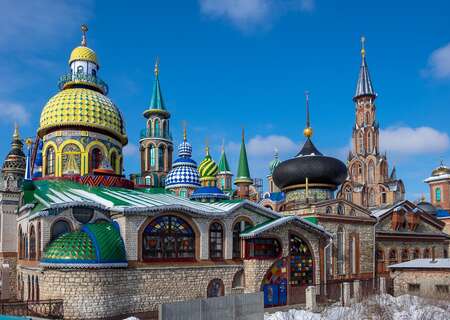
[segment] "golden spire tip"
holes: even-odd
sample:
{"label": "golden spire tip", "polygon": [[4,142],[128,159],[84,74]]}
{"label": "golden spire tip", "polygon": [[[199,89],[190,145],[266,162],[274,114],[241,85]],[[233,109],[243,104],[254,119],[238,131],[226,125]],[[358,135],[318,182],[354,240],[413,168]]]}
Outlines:
{"label": "golden spire tip", "polygon": [[155,63],[154,69],[154,73],[156,77],[159,75],[159,57],[157,57]]}
{"label": "golden spire tip", "polygon": [[364,59],[365,56],[365,43],[366,39],[363,35],[361,38],[361,54]]}
{"label": "golden spire tip", "polygon": [[185,120],[183,123],[183,141],[186,142],[187,140],[187,124]]}

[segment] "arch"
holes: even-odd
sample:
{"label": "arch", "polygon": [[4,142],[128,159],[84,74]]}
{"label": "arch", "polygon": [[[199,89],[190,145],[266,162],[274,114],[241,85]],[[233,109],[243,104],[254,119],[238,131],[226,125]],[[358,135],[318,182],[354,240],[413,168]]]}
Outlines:
{"label": "arch", "polygon": [[160,126],[160,121],[159,119],[155,119],[154,122],[154,131],[155,135],[153,136],[157,137],[161,137]]}
{"label": "arch", "polygon": [[72,215],[75,220],[79,223],[82,224],[86,224],[90,222],[94,216],[94,210],[93,208],[85,207],[76,207],[72,208]]}
{"label": "arch", "polygon": [[152,186],[152,177],[149,175],[148,174],[145,178],[145,185],[150,186]]}
{"label": "arch", "polygon": [[337,213],[340,215],[344,215],[345,213],[345,208],[342,204],[338,204],[337,209]]}
{"label": "arch", "polygon": [[371,131],[369,130],[367,134],[367,149],[369,153],[371,153],[373,148],[373,136]]}
{"label": "arch", "polygon": [[29,259],[31,260],[35,260],[36,258],[36,233],[34,225],[31,225],[29,232]]}
{"label": "arch", "polygon": [[357,143],[358,153],[363,154],[364,152],[364,136],[362,131],[361,130],[358,134],[357,139]]}
{"label": "arch", "polygon": [[148,147],[148,156],[147,154],[148,162],[148,169],[152,169],[155,168],[156,164],[156,148],[153,144],[149,144]]}
{"label": "arch", "polygon": [[373,160],[370,160],[369,164],[368,165],[368,182],[369,184],[373,184],[375,181],[375,166]]}
{"label": "arch", "polygon": [[166,120],[163,119],[161,122],[161,126],[162,138],[167,138],[166,129]]}
{"label": "arch", "polygon": [[165,145],[161,144],[158,147],[158,170],[164,170],[165,166]]}
{"label": "arch", "polygon": [[61,164],[59,165],[60,171],[60,175],[83,174],[84,170],[84,163],[81,158],[84,149],[82,145],[77,140],[70,139],[61,144],[59,148],[61,156]]}
{"label": "arch", "polygon": [[351,186],[347,185],[344,189],[344,196],[347,201],[352,202],[353,198],[353,194]]}
{"label": "arch", "polygon": [[55,147],[51,146],[49,146],[46,151],[45,162],[44,161],[45,165],[44,175],[48,175],[50,176],[55,175],[55,170],[56,156]]}
{"label": "arch", "polygon": [[210,259],[223,259],[223,254],[224,234],[224,229],[223,225],[219,222],[215,221],[210,224],[209,229],[209,255]]}
{"label": "arch", "polygon": [[241,288],[245,286],[245,277],[244,270],[241,270],[237,272],[236,273],[233,277],[232,284],[232,288]]}
{"label": "arch", "polygon": [[336,247],[337,258],[336,260],[337,266],[336,270],[338,275],[344,274],[344,258],[345,254],[344,245],[344,231],[342,227],[343,226],[339,226],[337,230],[336,236],[337,238],[337,249]]}
{"label": "arch", "polygon": [[114,171],[116,174],[120,174],[120,169],[118,165],[119,163],[119,154],[118,150],[114,147],[109,150],[109,160],[111,167]]}
{"label": "arch", "polygon": [[99,169],[101,166],[103,159],[104,155],[105,156],[102,152],[100,148],[96,147],[93,147],[89,153],[89,172],[92,173],[95,169]]}
{"label": "arch", "polygon": [[[313,251],[308,241],[302,236],[296,233],[289,233],[289,258],[291,262],[290,266],[289,275],[289,282],[291,286],[301,286],[314,285],[315,281],[315,261]],[[301,261],[301,263],[292,263],[292,261],[299,262]]]}
{"label": "arch", "polygon": [[394,264],[398,262],[397,257],[397,250],[395,249],[391,249],[389,252],[389,262],[390,264]]}
{"label": "arch", "polygon": [[332,214],[333,212],[332,207],[331,206],[327,206],[326,209],[326,214]]}
{"label": "arch", "polygon": [[242,257],[242,246],[241,242],[240,233],[246,229],[247,228],[254,225],[252,221],[252,220],[247,217],[243,216],[238,216],[234,221],[232,227],[233,232],[232,253],[232,258],[235,259],[241,259]]}
{"label": "arch", "polygon": [[60,236],[66,233],[71,232],[72,228],[70,222],[69,222],[65,219],[61,218],[53,222],[50,229],[50,241],[54,240]]}
{"label": "arch", "polygon": [[370,117],[370,113],[371,112],[367,111],[365,113],[365,125],[366,125],[370,126],[371,124]]}
{"label": "arch", "polygon": [[402,250],[401,255],[401,262],[404,262],[409,261],[409,250],[405,248],[405,249]]}
{"label": "arch", "polygon": [[186,218],[178,215],[171,214],[169,215],[161,215],[154,218],[144,225],[140,233],[142,247],[140,251],[141,257],[143,261],[173,261],[194,260],[196,256],[197,239],[199,238],[198,233],[193,227],[193,223],[189,223]]}
{"label": "arch", "polygon": [[224,294],[224,284],[222,280],[218,278],[215,278],[209,282],[207,289],[207,296],[208,298],[215,297],[223,296]]}

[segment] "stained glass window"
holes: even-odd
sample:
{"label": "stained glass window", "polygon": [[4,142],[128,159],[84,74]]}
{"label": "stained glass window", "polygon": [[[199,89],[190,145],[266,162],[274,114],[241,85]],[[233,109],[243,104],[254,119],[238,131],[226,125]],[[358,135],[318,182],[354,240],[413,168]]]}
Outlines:
{"label": "stained glass window", "polygon": [[62,173],[71,175],[72,174],[80,174],[81,162],[81,154],[80,150],[78,146],[74,144],[69,144],[65,146],[64,147],[62,151],[63,154],[62,159],[63,168],[62,169]]}
{"label": "stained glass window", "polygon": [[143,235],[142,257],[144,261],[161,260],[183,260],[188,259],[190,260],[195,258],[195,235],[192,229],[187,222],[180,218],[175,216],[161,216],[152,221],[144,230]]}
{"label": "stained glass window", "polygon": [[95,169],[96,169],[100,168],[102,161],[103,156],[101,150],[97,148],[95,148],[91,151],[91,155],[90,172],[91,172]]}
{"label": "stained glass window", "polygon": [[313,265],[313,257],[311,252],[306,242],[298,236],[292,235],[290,238],[290,284],[294,286],[298,286],[309,285],[313,284],[313,278],[314,274]]}
{"label": "stained glass window", "polygon": [[209,232],[210,238],[209,246],[210,256],[211,259],[219,259],[223,258],[223,230],[222,225],[216,222],[212,223],[214,224],[211,224]]}

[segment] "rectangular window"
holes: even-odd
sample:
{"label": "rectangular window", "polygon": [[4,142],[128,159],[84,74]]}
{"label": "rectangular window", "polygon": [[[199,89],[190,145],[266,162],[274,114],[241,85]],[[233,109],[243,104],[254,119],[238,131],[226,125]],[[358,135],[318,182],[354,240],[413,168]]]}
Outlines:
{"label": "rectangular window", "polygon": [[408,286],[408,292],[413,293],[419,293],[420,291],[420,284],[413,284],[409,283]]}
{"label": "rectangular window", "polygon": [[449,285],[436,285],[435,288],[436,289],[436,293],[441,294],[449,294]]}

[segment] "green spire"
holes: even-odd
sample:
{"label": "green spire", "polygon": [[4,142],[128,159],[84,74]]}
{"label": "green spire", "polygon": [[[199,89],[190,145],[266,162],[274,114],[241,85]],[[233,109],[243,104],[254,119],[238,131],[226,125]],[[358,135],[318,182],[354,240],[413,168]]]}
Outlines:
{"label": "green spire", "polygon": [[166,110],[160,86],[159,77],[159,59],[157,58],[155,65],[154,72],[155,76],[155,80],[154,84],[152,97],[150,105],[150,109],[164,110],[165,111]]}
{"label": "green spire", "polygon": [[219,173],[229,173],[231,172],[229,166],[225,152],[224,146],[222,146],[222,149],[220,161],[218,166],[219,168]]}
{"label": "green spire", "polygon": [[244,133],[244,128],[242,131],[242,138],[238,168],[237,175],[235,180],[235,184],[242,183],[252,183],[253,181],[250,176],[250,173],[248,163],[247,155],[246,151]]}

